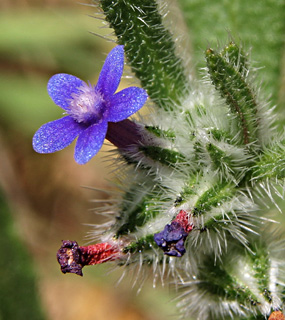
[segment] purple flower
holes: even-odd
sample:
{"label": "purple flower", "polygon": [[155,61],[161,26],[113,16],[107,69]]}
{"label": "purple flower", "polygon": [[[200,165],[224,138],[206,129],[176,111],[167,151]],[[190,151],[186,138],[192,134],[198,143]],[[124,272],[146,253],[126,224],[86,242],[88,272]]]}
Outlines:
{"label": "purple flower", "polygon": [[53,101],[60,107],[66,111],[67,116],[43,125],[35,134],[33,138],[33,147],[36,152],[41,153],[52,153],[63,149],[72,143],[77,136],[78,138],[75,148],[75,159],[78,164],[86,164],[92,157],[96,155],[102,146],[107,132],[108,122],[118,122],[127,118],[139,110],[144,104],[147,98],[147,94],[143,89],[136,87],[130,87],[116,93],[123,72],[124,62],[124,46],[117,46],[108,55],[100,74],[97,85],[93,86],[89,83],[87,84],[80,79],[72,75],[66,74],[56,74],[49,80],[48,87],[48,92]]}

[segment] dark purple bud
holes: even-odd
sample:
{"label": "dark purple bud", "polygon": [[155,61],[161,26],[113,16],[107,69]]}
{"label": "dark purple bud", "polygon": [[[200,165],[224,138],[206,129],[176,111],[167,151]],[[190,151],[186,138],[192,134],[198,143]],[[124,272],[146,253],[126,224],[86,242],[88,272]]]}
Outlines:
{"label": "dark purple bud", "polygon": [[180,257],[185,253],[184,242],[188,234],[180,223],[176,221],[172,221],[171,224],[166,225],[163,231],[154,235],[154,239],[157,245],[163,250],[166,255]]}

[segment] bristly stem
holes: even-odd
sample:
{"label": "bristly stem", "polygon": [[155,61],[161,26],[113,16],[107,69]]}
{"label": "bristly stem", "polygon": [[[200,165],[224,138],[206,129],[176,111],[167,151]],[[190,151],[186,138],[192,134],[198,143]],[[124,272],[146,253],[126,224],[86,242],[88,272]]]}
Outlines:
{"label": "bristly stem", "polygon": [[158,11],[157,4],[152,0],[137,1],[127,0],[100,0],[101,6],[105,14],[106,19],[114,30],[118,39],[118,43],[124,45],[127,58],[138,79],[140,79],[143,88],[147,90],[149,96],[158,106],[168,110],[173,109],[174,104],[179,102],[184,96],[189,84],[184,74],[184,67],[181,59],[176,56],[174,43],[171,34],[165,27],[162,22],[162,18]]}

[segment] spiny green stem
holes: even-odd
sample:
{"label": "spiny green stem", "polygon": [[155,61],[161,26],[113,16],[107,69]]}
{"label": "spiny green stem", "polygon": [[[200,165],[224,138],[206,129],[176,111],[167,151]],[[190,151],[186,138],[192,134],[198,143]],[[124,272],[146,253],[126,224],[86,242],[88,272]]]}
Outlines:
{"label": "spiny green stem", "polygon": [[124,248],[124,253],[133,253],[140,252],[148,250],[151,250],[152,246],[157,246],[155,242],[152,234],[131,243],[125,247]]}
{"label": "spiny green stem", "polygon": [[164,26],[162,22],[162,18],[158,11],[157,4],[152,0],[137,1],[129,0],[101,0],[100,2],[107,20],[117,36],[119,44],[125,45],[125,53],[131,65],[132,69],[140,80],[142,85],[147,91],[150,97],[161,107],[167,110],[172,109],[174,104],[178,102],[184,95],[187,88],[188,82],[184,74],[184,69],[181,59],[176,56],[174,43],[170,33]]}

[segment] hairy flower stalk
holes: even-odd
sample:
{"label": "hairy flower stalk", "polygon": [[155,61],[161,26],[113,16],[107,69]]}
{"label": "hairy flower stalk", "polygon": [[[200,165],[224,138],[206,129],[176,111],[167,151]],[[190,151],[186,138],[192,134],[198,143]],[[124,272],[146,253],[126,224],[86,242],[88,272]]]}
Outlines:
{"label": "hairy flower stalk", "polygon": [[[185,316],[198,319],[241,319],[245,320],[262,319],[284,319],[283,311],[285,299],[284,241],[280,239],[271,220],[259,212],[271,203],[281,210],[277,204],[276,197],[284,199],[285,145],[284,133],[276,133],[276,116],[255,81],[255,72],[242,45],[231,41],[221,49],[205,49],[205,65],[203,81],[192,79],[185,72],[184,61],[177,53],[175,47],[177,43],[164,23],[160,6],[155,1],[103,0],[96,2],[109,25],[113,28],[119,44],[108,56],[96,86],[89,86],[74,76],[59,74],[50,79],[48,90],[54,102],[66,111],[68,116],[43,126],[34,136],[34,149],[41,153],[57,151],[67,146],[78,136],[75,152],[75,160],[81,164],[86,163],[99,151],[106,137],[117,149],[116,169],[120,165],[117,175],[121,190],[115,205],[105,206],[98,210],[110,219],[108,223],[95,227],[91,237],[98,244],[82,247],[74,241],[64,241],[58,253],[58,259],[63,273],[73,273],[81,275],[83,266],[112,261],[118,265],[143,271],[151,265],[155,278],[170,279],[178,285],[178,309]],[[132,87],[115,94],[122,72],[124,55],[143,88]],[[148,96],[151,109],[149,116],[141,116],[139,120],[127,119],[144,105]],[[138,273],[137,278],[144,277]]]}

